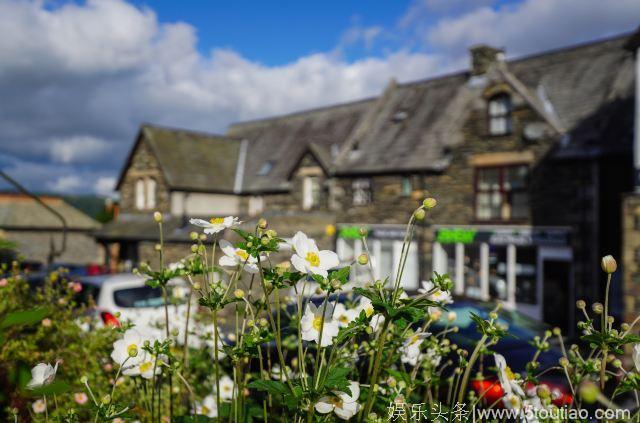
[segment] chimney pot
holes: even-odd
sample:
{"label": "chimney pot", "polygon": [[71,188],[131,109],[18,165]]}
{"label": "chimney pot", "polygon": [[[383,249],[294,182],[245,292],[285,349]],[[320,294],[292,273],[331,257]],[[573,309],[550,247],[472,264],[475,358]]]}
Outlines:
{"label": "chimney pot", "polygon": [[504,49],[500,49],[483,44],[473,46],[469,49],[471,56],[471,71],[473,76],[484,74],[493,63],[504,60]]}

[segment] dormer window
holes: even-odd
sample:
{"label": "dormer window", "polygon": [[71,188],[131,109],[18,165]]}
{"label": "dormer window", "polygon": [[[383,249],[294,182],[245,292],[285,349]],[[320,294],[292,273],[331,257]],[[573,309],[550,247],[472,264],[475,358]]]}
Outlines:
{"label": "dormer window", "polygon": [[512,129],[512,118],[511,114],[512,110],[511,97],[507,94],[499,94],[490,98],[488,105],[489,134],[497,136],[509,134]]}
{"label": "dormer window", "polygon": [[319,177],[315,176],[305,176],[302,182],[302,195],[302,208],[305,210],[310,210],[319,206],[320,200],[320,182]]}

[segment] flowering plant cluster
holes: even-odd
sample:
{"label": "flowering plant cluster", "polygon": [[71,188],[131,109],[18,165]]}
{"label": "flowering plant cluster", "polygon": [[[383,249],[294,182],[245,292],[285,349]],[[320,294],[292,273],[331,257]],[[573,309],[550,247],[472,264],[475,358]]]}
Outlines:
{"label": "flowering plant cluster", "polygon": [[[204,233],[192,232],[191,252],[178,263],[165,263],[161,213],[153,214],[160,230],[157,264],[146,263],[137,270],[149,286],[163,290],[164,318],[154,323],[123,322],[122,327],[104,329],[112,336],[102,354],[107,356],[115,374],[106,386],[89,369],[77,380],[85,389],[73,395],[90,412],[92,421],[157,421],[308,422],[344,421],[379,422],[392,420],[417,421],[422,418],[449,421],[474,421],[475,411],[499,408],[520,411],[519,421],[542,421],[527,411],[585,410],[600,407],[612,409],[621,407],[619,400],[628,399],[637,406],[640,387],[640,338],[631,333],[637,321],[616,328],[608,310],[608,292],[616,262],[608,255],[601,263],[607,278],[605,305],[594,303],[590,316],[583,301],[576,304],[586,318],[578,324],[584,345],[565,348],[562,332],[555,328],[531,340],[536,350],[521,375],[512,371],[505,357],[493,351],[493,347],[511,334],[500,316],[500,303],[486,316],[458,316],[447,308],[453,303],[451,278],[437,273],[412,296],[403,290],[403,273],[414,228],[437,203],[429,198],[413,212],[407,226],[403,252],[392,277],[376,280],[368,253],[366,231],[360,231],[365,252],[352,263],[342,263],[333,251],[320,249],[316,242],[301,231],[288,240],[280,237],[263,218],[249,231],[241,229],[237,218],[190,219]],[[24,392],[31,392],[33,419],[48,420],[50,415],[61,421],[78,421],[76,411],[51,403],[47,389],[66,372],[67,361],[52,361],[50,356],[32,368],[31,380],[23,386]],[[478,330],[478,339],[470,349],[452,342],[460,318],[471,318]],[[571,393],[563,396],[540,380],[542,375],[554,372],[565,376]],[[539,361],[556,339],[564,354],[556,366],[541,369]],[[367,283],[357,283],[352,276],[354,266],[371,275]],[[621,359],[628,345],[635,368],[626,367]],[[170,286],[176,278],[188,282],[186,288]],[[185,302],[187,309],[174,307],[177,298]]]}

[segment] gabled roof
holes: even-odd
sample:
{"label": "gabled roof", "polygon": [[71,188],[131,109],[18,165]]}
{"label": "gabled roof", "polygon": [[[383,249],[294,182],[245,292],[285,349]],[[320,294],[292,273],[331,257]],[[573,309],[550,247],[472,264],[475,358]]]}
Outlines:
{"label": "gabled roof", "polygon": [[[15,193],[0,193],[0,228],[10,230],[26,229],[27,230],[35,229],[44,230],[62,230],[62,223],[55,215],[31,198],[21,194]],[[61,198],[53,196],[40,196],[40,199],[46,204],[62,215],[65,219],[69,230],[92,230],[97,228],[101,225],[93,219],[67,203]]]}
{"label": "gabled roof", "polygon": [[[243,191],[248,192],[277,191],[288,189],[288,178],[301,155],[313,145],[312,150],[321,161],[326,161],[332,150],[336,151],[353,130],[374,100],[367,99],[361,101],[306,111],[283,116],[235,124],[230,127],[227,134],[232,137],[249,140],[249,151],[245,165]],[[259,175],[260,170],[267,161],[273,162],[272,168],[267,175]]]}
{"label": "gabled roof", "polygon": [[167,128],[146,124],[141,127],[138,136],[120,175],[117,185],[119,189],[127,170],[140,142],[146,141],[159,163],[169,189],[208,192],[233,192],[236,175],[236,169],[241,143],[238,139],[230,137],[180,129]]}

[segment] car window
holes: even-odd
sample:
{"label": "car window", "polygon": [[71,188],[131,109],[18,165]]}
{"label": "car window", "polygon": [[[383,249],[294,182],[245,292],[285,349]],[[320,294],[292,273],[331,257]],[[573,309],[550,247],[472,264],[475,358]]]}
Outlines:
{"label": "car window", "polygon": [[[113,293],[116,306],[126,308],[157,307],[164,305],[163,294],[161,288],[152,288],[148,286],[140,286],[142,287],[126,288],[117,290]],[[186,299],[177,298],[169,291],[170,303],[182,303],[186,301]]]}

